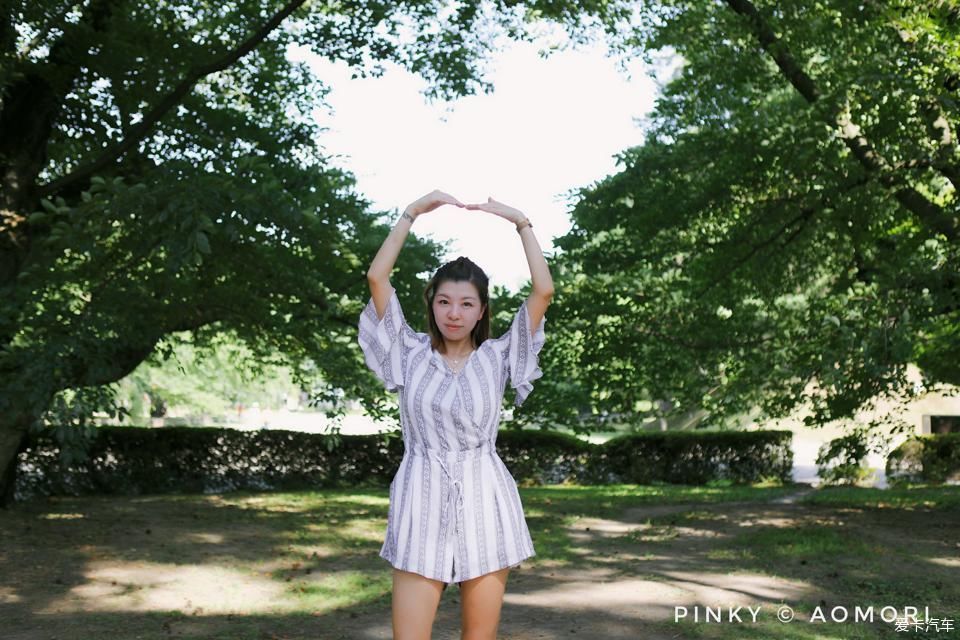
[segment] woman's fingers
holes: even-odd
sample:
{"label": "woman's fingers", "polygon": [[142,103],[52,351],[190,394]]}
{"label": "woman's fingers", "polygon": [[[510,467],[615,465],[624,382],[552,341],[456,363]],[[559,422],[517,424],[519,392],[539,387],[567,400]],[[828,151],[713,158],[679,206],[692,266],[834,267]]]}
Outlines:
{"label": "woman's fingers", "polygon": [[449,204],[464,208],[465,204],[455,197],[445,192],[436,189],[424,196],[415,202],[413,206],[421,213],[426,213],[432,211],[441,206]]}
{"label": "woman's fingers", "polygon": [[499,216],[511,222],[516,223],[524,218],[524,213],[515,208],[493,199],[492,197],[488,197],[488,202],[479,204],[468,205],[467,208],[477,209],[489,212]]}
{"label": "woman's fingers", "polygon": [[478,209],[491,212],[496,212],[504,209],[502,204],[490,198],[487,202],[470,204],[464,205],[469,209]]}
{"label": "woman's fingers", "polygon": [[438,197],[446,204],[452,204],[461,207],[466,206],[459,199],[446,192],[437,191]]}
{"label": "woman's fingers", "polygon": [[491,213],[515,223],[523,214],[516,209],[496,200],[489,196],[487,202],[479,203],[469,203],[463,206],[469,210],[479,210]]}

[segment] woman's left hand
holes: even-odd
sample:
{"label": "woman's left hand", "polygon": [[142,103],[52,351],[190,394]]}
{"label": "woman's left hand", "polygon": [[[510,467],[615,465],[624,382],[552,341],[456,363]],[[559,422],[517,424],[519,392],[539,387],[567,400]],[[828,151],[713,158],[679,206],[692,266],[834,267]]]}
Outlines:
{"label": "woman's left hand", "polygon": [[521,211],[495,200],[491,197],[488,197],[488,201],[484,203],[474,204],[466,204],[465,208],[469,210],[480,210],[495,214],[508,220],[516,224],[527,218]]}

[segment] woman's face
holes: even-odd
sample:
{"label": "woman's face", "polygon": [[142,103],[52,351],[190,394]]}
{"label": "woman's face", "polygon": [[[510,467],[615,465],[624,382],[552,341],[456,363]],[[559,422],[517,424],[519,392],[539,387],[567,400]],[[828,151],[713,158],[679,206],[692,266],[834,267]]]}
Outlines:
{"label": "woman's face", "polygon": [[484,309],[480,302],[479,293],[475,285],[468,281],[444,281],[439,285],[432,304],[434,317],[440,331],[446,339],[459,340],[469,337],[475,326],[483,314]]}

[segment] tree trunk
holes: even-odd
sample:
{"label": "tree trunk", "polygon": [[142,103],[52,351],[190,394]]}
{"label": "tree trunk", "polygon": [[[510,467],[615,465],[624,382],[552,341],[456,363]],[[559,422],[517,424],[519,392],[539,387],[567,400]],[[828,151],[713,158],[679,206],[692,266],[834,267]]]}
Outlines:
{"label": "tree trunk", "polygon": [[26,413],[15,414],[12,420],[8,419],[10,415],[0,418],[0,505],[5,509],[9,508],[14,500],[14,492],[16,484],[17,456],[30,424],[37,418]]}

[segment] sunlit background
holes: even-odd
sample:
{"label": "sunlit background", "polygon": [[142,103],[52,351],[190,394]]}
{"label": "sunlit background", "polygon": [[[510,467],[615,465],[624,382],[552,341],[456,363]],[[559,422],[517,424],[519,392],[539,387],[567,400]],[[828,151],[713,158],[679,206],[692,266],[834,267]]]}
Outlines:
{"label": "sunlit background", "polygon": [[[376,209],[398,213],[409,203],[436,187],[465,201],[479,202],[491,197],[522,210],[533,223],[538,241],[546,252],[553,251],[552,239],[568,231],[567,204],[571,185],[586,186],[615,172],[616,154],[643,141],[642,118],[653,106],[658,87],[641,61],[632,59],[622,66],[601,44],[556,51],[544,58],[537,52],[564,40],[556,33],[534,43],[500,42],[488,68],[494,93],[465,97],[450,103],[430,103],[421,93],[425,80],[391,64],[380,78],[351,79],[348,65],[312,55],[306,48],[292,49],[291,58],[308,62],[317,76],[333,88],[326,101],[331,109],[317,108],[315,119],[328,129],[320,139],[335,165],[355,173],[359,191],[372,200]],[[518,236],[510,223],[489,213],[444,207],[417,219],[413,232],[449,244],[448,260],[465,254],[481,266],[495,283],[517,291],[530,275]]]}

